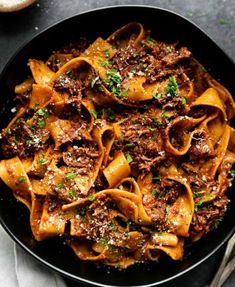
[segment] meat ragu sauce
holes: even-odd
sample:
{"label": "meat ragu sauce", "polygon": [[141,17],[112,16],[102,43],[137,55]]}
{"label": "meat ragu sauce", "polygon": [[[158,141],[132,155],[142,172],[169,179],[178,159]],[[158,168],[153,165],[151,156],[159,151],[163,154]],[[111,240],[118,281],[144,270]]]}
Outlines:
{"label": "meat ragu sauce", "polygon": [[192,244],[215,228],[222,219],[229,201],[225,193],[235,174],[232,169],[235,159],[235,131],[229,124],[235,110],[235,104],[229,92],[208,74],[204,68],[193,57],[189,50],[179,44],[159,42],[151,37],[150,31],[146,31],[140,23],[130,23],[116,31],[106,39],[99,38],[90,45],[84,37],[77,43],[52,53],[47,62],[29,58],[31,73],[28,79],[15,87],[18,104],[15,116],[1,133],[1,150],[0,177],[12,190],[15,197],[29,208],[32,233],[38,241],[51,237],[63,235],[68,243],[79,258],[125,269],[136,262],[156,261],[163,252],[174,260],[183,259],[185,242]]}

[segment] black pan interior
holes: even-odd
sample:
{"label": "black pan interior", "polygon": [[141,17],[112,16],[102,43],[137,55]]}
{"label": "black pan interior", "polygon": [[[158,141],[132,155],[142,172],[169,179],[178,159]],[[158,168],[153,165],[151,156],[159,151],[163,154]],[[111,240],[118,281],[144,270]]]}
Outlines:
{"label": "black pan interior", "polygon": [[[46,60],[52,51],[72,42],[76,42],[79,37],[84,36],[92,41],[99,36],[106,37],[117,28],[131,21],[137,21],[143,23],[146,28],[151,30],[153,38],[169,42],[174,42],[178,41],[189,48],[197,59],[209,70],[212,75],[229,89],[231,93],[235,96],[235,65],[209,37],[197,27],[190,22],[176,14],[158,8],[135,6],[114,7],[96,10],[75,16],[60,23],[44,31],[22,48],[10,61],[0,77],[0,128],[4,127],[12,116],[10,110],[14,105],[14,86],[22,81],[29,73],[27,62],[29,58]],[[83,262],[79,261],[70,249],[64,243],[62,238],[51,239],[38,243],[32,237],[29,225],[29,214],[26,208],[16,201],[9,190],[1,181],[0,186],[0,219],[5,229],[21,246],[37,259],[68,277],[90,285],[101,286],[147,286],[160,284],[182,274],[205,259],[222,245],[231,235],[235,229],[234,221],[235,215],[233,186],[229,191],[231,201],[224,219],[218,229],[192,247],[187,249],[184,260],[180,262],[174,262],[164,257],[157,263],[146,265],[137,265],[121,272],[114,269],[98,268],[92,263]]]}

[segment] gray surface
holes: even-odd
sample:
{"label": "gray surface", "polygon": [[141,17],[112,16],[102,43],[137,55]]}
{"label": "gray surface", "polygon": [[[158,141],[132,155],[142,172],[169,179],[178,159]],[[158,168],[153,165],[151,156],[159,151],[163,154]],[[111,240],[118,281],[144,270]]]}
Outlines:
{"label": "gray surface", "polygon": [[[118,0],[112,1],[106,0],[102,1],[86,0],[68,0],[64,1],[58,0],[41,0],[25,10],[11,14],[0,14],[0,72],[14,52],[26,41],[48,26],[65,18],[87,10],[99,7],[124,4],[141,4],[166,8],[174,11],[188,18],[205,30],[235,62],[235,0],[171,0],[143,1],[137,0],[128,1],[130,0],[122,1]],[[175,281],[174,283],[169,283],[162,286],[167,287],[201,287],[208,286],[223,254],[223,248],[201,265]],[[235,274],[233,274],[224,285],[224,287],[235,287]],[[82,286],[71,282],[68,282],[69,286]]]}

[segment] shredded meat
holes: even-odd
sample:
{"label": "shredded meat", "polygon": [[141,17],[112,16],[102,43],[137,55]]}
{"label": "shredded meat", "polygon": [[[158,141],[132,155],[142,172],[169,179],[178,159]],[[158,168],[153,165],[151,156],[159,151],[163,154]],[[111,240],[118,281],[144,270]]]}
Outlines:
{"label": "shredded meat", "polygon": [[130,41],[128,45],[117,52],[113,59],[113,67],[119,70],[122,77],[127,78],[134,74],[141,76],[146,76],[146,83],[151,83],[163,77],[170,75],[174,72],[174,75],[177,70],[177,65],[181,60],[187,59],[191,56],[191,52],[185,47],[183,47],[177,50],[174,45],[170,45],[165,43],[155,41],[150,44],[145,39],[140,46],[134,46],[134,42]]}
{"label": "shredded meat", "polygon": [[217,198],[211,202],[207,203],[205,203],[198,208],[198,210],[194,213],[192,222],[190,226],[190,233],[192,236],[198,233],[207,233],[215,227],[216,227],[216,223],[221,220],[226,210],[226,207],[229,201],[227,197],[228,196],[223,195],[223,196]]}
{"label": "shredded meat", "polygon": [[92,170],[94,166],[95,161],[99,155],[98,151],[97,146],[91,143],[87,143],[79,147],[75,145],[69,147],[67,152],[63,152],[63,159],[65,163],[69,166],[78,168],[79,174],[88,174],[90,170]]}
{"label": "shredded meat", "polygon": [[176,182],[169,180],[165,178],[162,178],[160,182],[153,183],[152,188],[152,194],[144,195],[143,200],[143,204],[146,210],[146,211],[151,218],[154,223],[155,228],[158,230],[165,230],[168,226],[166,219],[167,209],[166,211],[167,204],[171,204],[172,205],[177,199],[181,193],[182,192],[182,188],[180,184]]}
{"label": "shredded meat", "polygon": [[73,96],[76,95],[81,95],[82,85],[81,81],[76,79],[76,80],[73,79],[68,76],[64,75],[62,76],[60,76],[54,83],[53,88],[57,91],[63,92],[67,92],[71,95]]}
{"label": "shredded meat", "polygon": [[6,158],[18,155],[18,156],[25,157],[31,155],[36,151],[44,147],[49,137],[49,131],[45,129],[40,129],[36,128],[30,129],[27,124],[23,119],[21,119],[13,125],[10,129],[6,129],[2,131],[1,136],[1,147],[2,153]]}

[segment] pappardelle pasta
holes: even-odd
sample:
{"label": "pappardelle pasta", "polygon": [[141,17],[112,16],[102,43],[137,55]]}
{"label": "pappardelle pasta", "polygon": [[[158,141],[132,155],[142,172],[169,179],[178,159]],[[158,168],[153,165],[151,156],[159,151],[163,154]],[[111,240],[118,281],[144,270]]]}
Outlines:
{"label": "pappardelle pasta", "polygon": [[15,87],[16,98],[19,102],[15,116],[1,133],[2,159],[0,163],[0,178],[12,191],[16,199],[26,205],[30,212],[30,224],[34,238],[39,241],[52,237],[63,236],[79,258],[121,268],[125,268],[138,262],[157,261],[162,253],[176,260],[182,260],[185,241],[192,243],[198,240],[216,227],[223,217],[229,200],[225,193],[235,175],[232,167],[235,161],[235,131],[229,124],[235,112],[235,104],[228,90],[209,75],[187,48],[153,39],[140,23],[130,23],[117,30],[105,40],[99,37],[90,45],[86,39],[81,38],[77,44],[70,45],[53,53],[46,62],[36,59],[29,59],[30,77]]}

